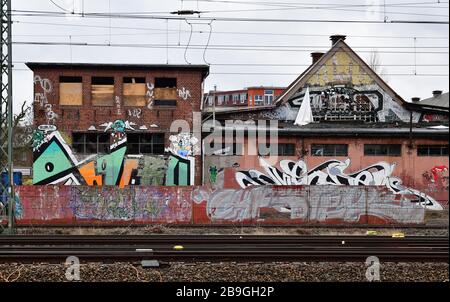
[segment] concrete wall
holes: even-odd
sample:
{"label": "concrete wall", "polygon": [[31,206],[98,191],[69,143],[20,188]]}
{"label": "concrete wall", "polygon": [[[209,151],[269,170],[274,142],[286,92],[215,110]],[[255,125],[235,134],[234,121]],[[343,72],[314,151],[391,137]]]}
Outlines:
{"label": "concrete wall", "polygon": [[190,225],[233,224],[258,225],[327,224],[419,224],[424,222],[424,209],[420,205],[411,203],[406,195],[395,195],[386,188],[380,187],[299,186],[281,187],[274,186],[252,187],[245,189],[214,189],[210,187],[156,187],[136,186],[123,189],[116,187],[57,186],[22,186],[17,188],[16,218],[18,224],[48,225],[95,224],[107,225],[156,224],[175,224]]}

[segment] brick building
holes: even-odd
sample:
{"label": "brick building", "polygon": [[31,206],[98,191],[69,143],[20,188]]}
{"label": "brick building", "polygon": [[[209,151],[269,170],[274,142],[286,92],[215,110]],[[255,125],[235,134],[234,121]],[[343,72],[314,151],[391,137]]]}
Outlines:
{"label": "brick building", "polygon": [[267,87],[261,86],[259,87],[249,87],[243,90],[221,91],[211,91],[205,95],[205,111],[211,111],[215,106],[218,110],[225,108],[242,108],[247,107],[251,108],[256,107],[273,106],[276,98],[284,92],[285,88],[279,87]]}
{"label": "brick building", "polygon": [[[205,114],[206,126],[218,121],[222,126],[204,128],[204,144],[210,149],[204,160],[205,182],[214,184],[221,179],[225,188],[243,188],[265,185],[322,185],[385,186],[393,193],[411,195],[412,201],[430,209],[440,209],[448,204],[448,181],[449,149],[448,140],[449,108],[433,106],[418,102],[406,102],[345,43],[346,36],[331,36],[332,46],[327,53],[312,53],[312,64],[284,91],[271,108],[255,108],[234,112],[230,111]],[[254,136],[257,121],[267,131],[278,134],[278,142],[276,146],[268,142],[265,134]],[[336,200],[334,206],[331,200],[329,207],[346,211],[352,207],[344,200]],[[214,135],[232,133],[218,143],[213,141]],[[236,121],[226,126],[225,121]],[[304,116],[313,119],[305,122]],[[218,177],[218,173],[223,173],[223,177]]]}
{"label": "brick building", "polygon": [[[34,73],[34,125],[37,130],[35,134],[33,175],[35,184],[52,184],[57,183],[99,185],[126,185],[130,184],[173,185],[193,185],[201,180],[201,162],[193,153],[195,142],[201,138],[194,138],[193,127],[194,112],[200,112],[203,89],[203,82],[209,72],[209,67],[202,65],[143,65],[97,64],[33,63],[26,64]],[[189,129],[169,131],[174,120],[185,120]]]}

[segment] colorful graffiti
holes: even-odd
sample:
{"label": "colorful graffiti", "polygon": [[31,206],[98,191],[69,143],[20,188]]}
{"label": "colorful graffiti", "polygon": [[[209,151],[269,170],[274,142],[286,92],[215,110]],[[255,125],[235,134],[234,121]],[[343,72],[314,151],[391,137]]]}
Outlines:
{"label": "colorful graffiti", "polygon": [[412,195],[417,197],[411,202],[416,202],[430,210],[443,210],[442,206],[433,198],[417,190],[403,186],[400,179],[392,176],[396,165],[382,162],[372,165],[358,172],[348,174],[344,172],[351,164],[350,158],[344,162],[337,160],[329,160],[309,171],[305,162],[301,160],[297,162],[286,160],[280,162],[281,171],[275,167],[268,164],[264,159],[260,158],[260,164],[265,170],[266,174],[256,170],[242,171],[236,173],[236,180],[242,188],[265,185],[280,185],[284,186],[297,185],[332,185],[337,186],[341,185],[350,186],[385,186],[395,194]]}
{"label": "colorful graffiti", "polygon": [[[44,224],[61,225],[74,224],[81,225],[86,224],[117,225],[125,223],[128,225],[149,223],[198,225],[211,224],[255,224],[259,225],[282,224],[312,224],[316,223],[337,224],[419,224],[424,222],[425,209],[419,205],[410,202],[406,196],[394,194],[386,188],[357,186],[351,187],[319,186],[300,186],[284,187],[270,186],[258,187],[254,186],[244,189],[229,189],[219,188],[215,190],[207,187],[167,187],[133,186],[122,189],[114,187],[60,186],[21,186],[17,188],[21,206],[21,215],[17,220],[17,224]],[[220,172],[217,179],[219,186],[223,183],[224,173]]]}
{"label": "colorful graffiti", "polygon": [[195,157],[193,157],[198,151],[198,139],[194,137],[189,133],[180,133],[180,134],[169,137],[170,145],[166,150],[166,152],[170,152],[170,154],[166,178],[166,186],[187,186],[194,185],[195,179]]}
{"label": "colorful graffiti", "polygon": [[92,155],[80,162],[56,128],[45,127],[46,131],[36,130],[33,136],[33,149],[34,155],[33,172],[33,185],[39,185],[57,184],[72,185],[103,186],[118,186],[122,188],[129,185],[163,185],[166,171],[166,159],[162,156],[127,155],[127,137],[125,130],[132,128],[132,123],[121,121],[103,124],[106,130],[112,129],[109,154]]}
{"label": "colorful graffiti", "polygon": [[428,190],[432,192],[437,192],[440,190],[444,190],[448,191],[449,189],[449,169],[446,165],[442,165],[440,166],[436,166],[434,167],[429,171],[424,172],[422,175],[429,187]]}
{"label": "colorful graffiti", "polygon": [[210,182],[211,184],[215,184],[216,183],[218,170],[216,166],[212,166],[209,168],[210,178]]}

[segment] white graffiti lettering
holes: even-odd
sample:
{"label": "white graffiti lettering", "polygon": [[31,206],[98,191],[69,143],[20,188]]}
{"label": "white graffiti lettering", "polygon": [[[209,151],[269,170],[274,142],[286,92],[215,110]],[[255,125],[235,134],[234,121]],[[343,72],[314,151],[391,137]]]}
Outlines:
{"label": "white graffiti lettering", "polygon": [[179,97],[186,101],[188,99],[192,97],[190,91],[188,90],[184,87],[181,88],[183,89],[177,89],[177,90]]}
{"label": "white graffiti lettering", "polygon": [[148,102],[147,106],[150,110],[153,106],[154,102],[154,89],[155,87],[153,83],[147,83],[147,93],[146,91],[147,102]]}
{"label": "white graffiti lettering", "polygon": [[400,179],[392,176],[394,170],[396,165],[384,162],[380,162],[355,173],[347,174],[344,172],[350,165],[351,162],[349,158],[344,162],[337,160],[328,161],[320,165],[309,171],[305,162],[301,161],[297,162],[286,160],[280,162],[281,171],[278,169],[269,165],[264,159],[260,158],[260,164],[265,169],[266,174],[256,170],[236,172],[236,180],[243,189],[251,186],[272,185],[281,185],[285,186],[296,185],[335,185],[358,186],[385,186],[391,190],[394,194],[414,195],[417,199],[411,201],[418,203],[430,210],[443,210],[442,206],[433,198],[417,190],[403,186]]}

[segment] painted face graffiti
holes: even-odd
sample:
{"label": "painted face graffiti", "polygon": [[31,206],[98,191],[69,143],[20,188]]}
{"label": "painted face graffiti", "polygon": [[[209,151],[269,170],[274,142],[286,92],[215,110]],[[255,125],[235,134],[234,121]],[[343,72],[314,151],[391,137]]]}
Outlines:
{"label": "painted face graffiti", "polygon": [[358,186],[385,186],[396,194],[414,195],[417,198],[411,202],[417,202],[428,209],[433,210],[443,210],[442,206],[433,198],[417,190],[403,186],[400,179],[392,176],[395,166],[384,162],[380,162],[355,173],[347,174],[344,172],[351,164],[350,158],[344,162],[336,160],[328,161],[316,167],[309,171],[305,162],[301,160],[296,162],[285,160],[280,162],[281,171],[276,168],[271,166],[260,157],[260,162],[266,173],[265,174],[255,170],[236,172],[236,180],[241,187],[245,188],[253,186],[272,185],[281,185],[285,186],[294,185],[335,185]]}

